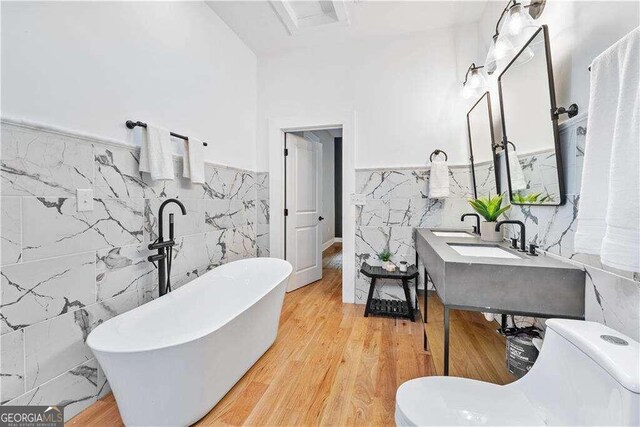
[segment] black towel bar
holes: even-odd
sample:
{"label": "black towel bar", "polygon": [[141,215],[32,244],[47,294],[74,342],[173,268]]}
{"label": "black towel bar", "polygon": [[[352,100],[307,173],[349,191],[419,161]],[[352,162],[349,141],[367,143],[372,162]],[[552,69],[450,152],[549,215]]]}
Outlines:
{"label": "black towel bar", "polygon": [[[133,129],[137,126],[145,128],[147,128],[147,124],[143,122],[137,121],[136,122],[129,120],[127,120],[125,124],[127,128],[132,129]],[[170,135],[177,138],[187,141],[188,141],[188,137],[172,132],[170,132]],[[208,146],[207,142],[202,142],[203,146]]]}

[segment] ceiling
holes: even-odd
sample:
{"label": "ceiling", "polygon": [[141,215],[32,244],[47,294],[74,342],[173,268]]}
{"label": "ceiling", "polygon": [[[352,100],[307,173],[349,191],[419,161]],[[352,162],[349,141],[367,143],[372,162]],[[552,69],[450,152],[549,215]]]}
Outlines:
{"label": "ceiling", "polygon": [[[239,37],[259,56],[272,54],[295,48],[332,44],[365,37],[403,34],[470,23],[478,21],[486,6],[488,0],[472,1],[305,1],[239,1],[206,1],[207,5],[216,12]],[[292,22],[303,22],[313,21],[321,23],[316,25],[292,26]],[[330,19],[326,16],[334,16],[338,10],[338,19]],[[340,20],[340,11],[346,15]]]}

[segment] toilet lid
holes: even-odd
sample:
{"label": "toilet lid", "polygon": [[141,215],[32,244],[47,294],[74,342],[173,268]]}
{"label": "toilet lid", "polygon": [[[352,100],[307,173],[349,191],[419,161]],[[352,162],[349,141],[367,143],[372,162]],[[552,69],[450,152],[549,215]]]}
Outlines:
{"label": "toilet lid", "polygon": [[396,394],[396,423],[401,426],[410,425],[424,426],[447,425],[465,425],[469,426],[484,425],[545,425],[544,420],[522,392],[516,389],[464,378],[448,377],[426,377],[412,380],[401,385]]}

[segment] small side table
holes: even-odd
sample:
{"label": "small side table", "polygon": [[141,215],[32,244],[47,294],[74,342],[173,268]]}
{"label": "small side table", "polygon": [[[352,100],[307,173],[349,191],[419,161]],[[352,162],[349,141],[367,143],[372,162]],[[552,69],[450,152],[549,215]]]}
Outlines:
{"label": "small side table", "polygon": [[[365,309],[364,316],[368,318],[369,314],[402,318],[406,318],[414,322],[414,310],[412,301],[408,284],[409,280],[415,280],[416,291],[419,272],[415,265],[408,266],[407,272],[401,272],[397,269],[391,273],[378,266],[372,266],[364,262],[360,272],[371,279],[371,283]],[[373,298],[376,281],[378,279],[392,279],[401,280],[405,296],[405,301],[381,299]]]}

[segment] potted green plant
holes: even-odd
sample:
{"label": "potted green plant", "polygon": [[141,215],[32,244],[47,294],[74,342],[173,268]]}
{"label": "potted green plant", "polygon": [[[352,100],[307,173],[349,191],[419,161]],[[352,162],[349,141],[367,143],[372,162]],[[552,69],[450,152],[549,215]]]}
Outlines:
{"label": "potted green plant", "polygon": [[390,260],[391,258],[391,254],[389,250],[386,249],[378,253],[378,258],[382,263],[382,268],[388,271],[394,271],[396,267]]}
{"label": "potted green plant", "polygon": [[478,214],[486,220],[481,223],[480,228],[481,239],[485,241],[498,242],[503,241],[503,230],[497,231],[495,229],[496,222],[500,215],[512,207],[509,205],[502,207],[503,195],[501,194],[493,197],[483,197],[476,199],[470,199],[469,203]]}

